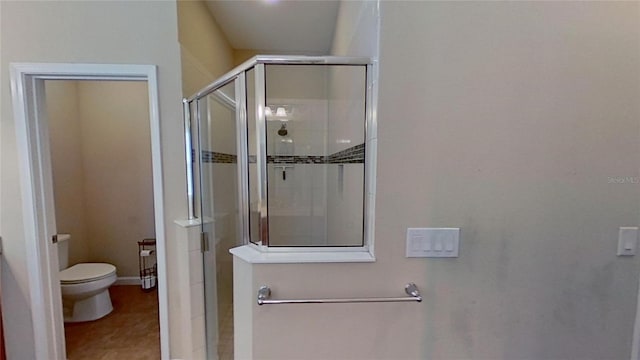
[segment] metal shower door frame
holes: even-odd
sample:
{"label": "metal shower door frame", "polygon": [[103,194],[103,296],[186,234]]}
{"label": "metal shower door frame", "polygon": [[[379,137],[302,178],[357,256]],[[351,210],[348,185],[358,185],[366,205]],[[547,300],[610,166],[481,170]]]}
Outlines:
{"label": "metal shower door frame", "polygon": [[[191,154],[193,149],[191,107],[193,103],[219,89],[229,83],[235,80],[237,139],[238,178],[242,185],[238,187],[238,194],[240,217],[239,232],[242,238],[242,245],[254,244],[263,251],[284,252],[294,252],[315,250],[307,247],[303,249],[292,247],[269,248],[267,174],[266,113],[265,115],[266,88],[265,65],[327,65],[364,66],[366,74],[365,113],[365,141],[366,147],[365,162],[364,217],[363,247],[322,247],[317,251],[334,251],[338,252],[363,251],[373,254],[373,237],[375,202],[375,182],[377,151],[377,114],[375,110],[377,99],[377,65],[366,57],[257,55],[222,76],[190,97],[183,100],[185,127],[185,145],[187,173],[187,191],[189,219],[197,218],[195,211],[195,187],[193,166],[195,162]],[[259,239],[253,244],[250,238],[249,169],[248,139],[247,86],[255,86],[255,105],[256,117],[256,164],[258,172],[258,191]],[[254,84],[248,84],[246,73],[254,69]],[[193,151],[200,157],[200,148]]]}

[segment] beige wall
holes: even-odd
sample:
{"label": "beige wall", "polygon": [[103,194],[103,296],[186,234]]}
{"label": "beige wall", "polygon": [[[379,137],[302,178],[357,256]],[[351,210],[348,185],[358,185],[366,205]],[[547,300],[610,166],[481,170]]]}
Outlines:
{"label": "beige wall", "polygon": [[234,49],[233,53],[234,61],[234,66],[238,66],[252,57],[257,55],[260,54],[268,54],[268,52],[266,52],[259,50],[238,49]]}
{"label": "beige wall", "polygon": [[151,153],[147,84],[143,82],[105,81],[54,81],[46,81],[47,106],[50,134],[56,214],[57,233],[68,233],[72,235],[69,247],[69,266],[81,262],[106,262],[115,265],[119,276],[138,277],[138,240],[155,237],[152,184]]}
{"label": "beige wall", "polygon": [[[257,265],[247,277],[255,291],[262,284],[271,285],[275,297],[290,298],[401,295],[404,282],[415,281],[424,295],[423,303],[263,306],[244,304],[252,319],[240,325],[251,325],[253,358],[288,359],[398,359],[629,358],[638,290],[638,259],[615,257],[618,227],[638,225],[640,209],[638,183],[610,184],[609,177],[621,176],[638,177],[640,42],[638,3],[524,3],[382,2],[376,231],[376,262],[371,264]],[[458,259],[408,259],[404,257],[406,227],[462,227],[461,253]],[[350,34],[338,32],[336,42],[358,44],[363,42],[339,38]]]}
{"label": "beige wall", "polygon": [[204,1],[198,0],[178,0],[177,4],[178,14],[178,32],[181,49],[183,88],[183,96],[190,96],[220,76],[232,69],[234,65],[234,58],[233,51],[220,28],[215,21]]}
{"label": "beige wall", "polygon": [[153,206],[150,139],[147,84],[143,82],[103,81],[46,81],[47,109],[49,124],[51,156],[56,210],[56,224],[58,233],[68,233],[72,235],[69,248],[69,266],[81,262],[107,262],[115,265],[119,276],[138,277],[137,241],[155,236]]}
{"label": "beige wall", "polygon": [[87,240],[87,226],[84,185],[85,181],[85,173],[83,167],[82,145],[83,139],[78,104],[78,90],[76,81],[45,81],[45,88],[51,159],[52,168],[57,232],[72,234],[68,247],[69,264],[89,261],[89,244]]}
{"label": "beige wall", "polygon": [[257,55],[327,55],[324,53],[307,52],[293,51],[288,51],[288,52],[268,50],[250,49],[233,49],[233,60],[234,66],[239,65],[253,57]]}
{"label": "beige wall", "polygon": [[[34,357],[33,331],[29,306],[28,273],[23,229],[18,158],[8,76],[10,62],[124,63],[153,64],[158,66],[165,217],[164,226],[170,254],[175,237],[173,220],[186,215],[185,186],[185,172],[182,135],[180,56],[177,34],[177,17],[176,4],[172,2],[18,2],[2,1],[0,31],[2,51],[0,56],[1,94],[1,155],[2,168],[0,189],[1,203],[0,231],[3,238],[2,305],[7,341],[8,356],[12,359],[30,359]],[[172,297],[171,280],[169,278],[170,309],[179,307],[176,295]],[[173,259],[168,257],[168,275],[172,273]]]}
{"label": "beige wall", "polygon": [[[179,39],[181,46],[183,96],[190,96],[211,83],[234,67],[234,58],[232,49],[204,1],[178,0]],[[228,132],[235,134],[235,128],[223,120],[225,132],[206,132],[209,122],[205,117],[201,137],[203,142],[212,143],[214,147],[203,145],[203,150],[213,150],[235,155],[235,140]],[[210,308],[216,308],[218,303],[226,303],[231,296],[231,290],[218,287],[222,300],[215,298],[216,277],[215,276],[204,284],[194,285],[198,290],[192,300],[197,302],[197,294],[206,292],[206,297],[211,300],[207,307],[207,321],[215,326],[217,314]],[[214,212],[225,210],[231,214],[230,218],[235,224],[234,209],[226,208],[228,200],[232,200],[235,191],[228,191],[228,186],[218,187],[226,192],[223,200],[216,204],[215,209],[204,209],[207,216],[214,217]],[[213,171],[214,164],[207,164],[203,169],[212,179],[210,186],[232,183],[236,172],[224,170],[222,177],[214,176],[217,172]],[[204,259],[207,272],[216,271],[216,264],[230,263],[209,256]],[[191,328],[195,334],[203,330],[204,314],[191,321]],[[213,121],[227,118],[229,110],[217,107],[218,112],[212,115]],[[190,349],[181,345],[181,351],[173,353],[178,357],[190,358]],[[224,269],[225,280],[218,283],[230,284],[231,268],[227,264]],[[234,239],[235,225],[230,225],[231,236],[224,236],[223,243],[228,247],[228,241]],[[206,117],[208,98],[202,100],[203,105],[201,115]],[[217,329],[208,332],[209,342],[213,343],[210,338],[217,336]],[[219,249],[222,257],[226,258],[230,256],[225,249]],[[216,220],[216,232],[224,233],[219,228],[221,221]],[[215,164],[224,167],[235,167],[230,164]],[[196,213],[200,213],[200,206],[196,203]],[[220,236],[216,233],[212,241]],[[196,193],[200,189],[196,183]],[[204,190],[214,191],[208,187]],[[222,244],[216,240],[215,244]],[[236,95],[231,93],[231,98]]]}
{"label": "beige wall", "polygon": [[149,116],[147,83],[143,82],[79,82],[78,87],[80,117],[83,123],[82,130],[83,148],[83,166],[85,173],[85,188],[88,230],[87,238],[90,248],[90,260],[111,263],[117,267],[119,276],[138,276],[138,250],[137,241],[155,237],[155,233]]}

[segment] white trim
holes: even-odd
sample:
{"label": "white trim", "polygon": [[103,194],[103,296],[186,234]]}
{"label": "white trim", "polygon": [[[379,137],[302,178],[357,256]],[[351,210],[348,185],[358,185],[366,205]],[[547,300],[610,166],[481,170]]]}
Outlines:
{"label": "white trim", "polygon": [[42,222],[38,217],[44,201],[36,194],[40,187],[38,183],[39,171],[37,141],[36,130],[27,122],[29,106],[27,102],[27,89],[31,84],[19,67],[11,65],[11,85],[16,132],[17,147],[20,158],[19,165],[20,169],[22,204],[27,267],[31,270],[28,274],[30,291],[29,296],[33,326],[35,347],[34,351],[37,359],[44,359],[52,355],[61,358],[65,351],[59,346],[64,346],[64,333],[61,324],[52,324],[47,315],[53,313],[54,305],[46,297],[46,290],[51,288],[47,269],[40,260],[48,254],[47,241],[37,241],[47,235]]}
{"label": "white trim", "polygon": [[156,237],[157,267],[158,274],[159,310],[161,350],[161,358],[164,360],[169,358],[170,352],[168,301],[166,258],[166,242],[164,222],[163,172],[162,169],[162,153],[160,127],[159,102],[157,75],[157,66],[148,66],[147,78],[149,93],[150,121],[152,155],[153,183]]}
{"label": "white trim", "polygon": [[260,251],[255,245],[251,244],[233,248],[229,250],[230,253],[248,263],[257,264],[273,264],[296,263],[348,263],[371,262],[375,262],[375,257],[367,251],[328,251],[272,252],[266,252]]}
{"label": "white trim", "polygon": [[196,218],[197,219],[188,219],[174,220],[174,223],[179,226],[185,228],[192,227],[201,226],[202,223],[200,219]]}
{"label": "white trim", "polygon": [[192,227],[197,226],[201,226],[202,224],[206,224],[214,222],[214,220],[209,217],[204,217],[204,219],[197,218],[195,219],[182,219],[174,220],[174,223],[184,228]]}
{"label": "white trim", "polygon": [[139,277],[133,276],[129,276],[127,277],[117,277],[116,281],[115,281],[114,285],[134,285],[139,286],[141,285],[141,281]]}
{"label": "white trim", "polygon": [[633,333],[632,340],[631,360],[640,360],[640,284],[639,282],[637,301],[636,311],[636,315]]}
{"label": "white trim", "polygon": [[34,333],[36,359],[65,358],[63,322],[55,320],[61,317],[61,301],[57,284],[57,274],[51,271],[52,265],[49,261],[52,257],[49,238],[56,231],[46,224],[46,181],[48,160],[44,158],[47,143],[43,143],[43,128],[38,126],[38,117],[30,112],[36,108],[34,100],[37,100],[36,85],[46,79],[79,80],[114,80],[147,81],[149,95],[151,147],[152,151],[153,181],[156,237],[156,247],[158,263],[158,279],[161,356],[163,360],[169,359],[169,338],[168,301],[166,269],[166,248],[164,222],[163,186],[157,69],[155,65],[20,63],[14,63],[10,65],[11,71],[11,87],[19,157],[25,238],[27,264],[29,271],[30,306]]}

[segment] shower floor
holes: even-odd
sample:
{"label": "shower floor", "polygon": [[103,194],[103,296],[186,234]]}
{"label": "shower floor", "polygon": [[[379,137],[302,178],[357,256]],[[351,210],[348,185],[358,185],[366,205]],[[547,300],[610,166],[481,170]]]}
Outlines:
{"label": "shower floor", "polygon": [[113,359],[144,360],[155,360],[160,358],[159,324],[158,315],[158,299],[156,290],[146,293],[141,290],[140,286],[111,286],[110,294],[114,309],[112,313],[101,319],[90,322],[65,324],[65,332],[67,356],[68,360],[109,360]]}

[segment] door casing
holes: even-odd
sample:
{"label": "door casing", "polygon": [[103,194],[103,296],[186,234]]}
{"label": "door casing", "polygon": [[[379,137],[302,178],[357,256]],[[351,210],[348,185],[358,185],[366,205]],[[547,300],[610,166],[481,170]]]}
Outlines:
{"label": "door casing", "polygon": [[164,217],[161,145],[157,69],[155,65],[97,64],[29,63],[12,63],[10,67],[13,108],[19,161],[24,229],[30,296],[30,305],[34,335],[36,359],[66,359],[65,343],[60,288],[58,281],[58,265],[57,248],[50,239],[56,233],[54,212],[53,191],[47,123],[44,108],[44,80],[105,80],[146,81],[148,85],[155,223],[158,270],[158,285],[161,356],[163,360],[169,360],[169,338],[168,303]]}

